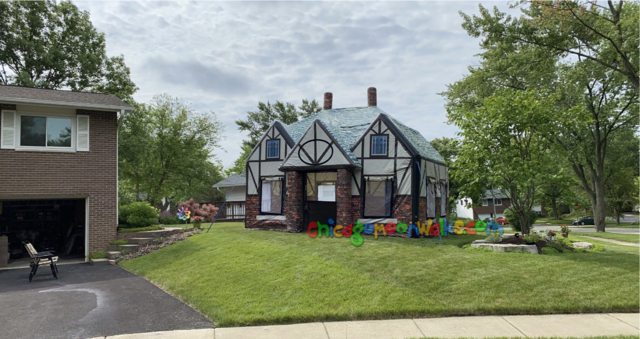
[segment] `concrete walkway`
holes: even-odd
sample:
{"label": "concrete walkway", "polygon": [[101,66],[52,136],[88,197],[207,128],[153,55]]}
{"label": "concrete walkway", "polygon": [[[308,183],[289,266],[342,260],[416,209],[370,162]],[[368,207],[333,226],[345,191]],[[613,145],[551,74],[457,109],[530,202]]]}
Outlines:
{"label": "concrete walkway", "polygon": [[583,236],[581,237],[589,238],[595,240],[612,243],[625,246],[631,246],[640,247],[640,244],[622,241],[611,239],[602,238],[587,236]]}
{"label": "concrete walkway", "polygon": [[443,338],[538,337],[586,337],[606,335],[638,335],[640,331],[640,313],[613,313],[605,314],[537,315],[533,316],[483,316],[415,319],[381,320],[313,323],[285,325],[225,328],[159,332],[111,336],[105,338],[112,339],[177,339],[181,338],[200,339],[240,339],[250,338],[273,339],[296,339],[300,338],[317,339],[381,339],[404,338]]}

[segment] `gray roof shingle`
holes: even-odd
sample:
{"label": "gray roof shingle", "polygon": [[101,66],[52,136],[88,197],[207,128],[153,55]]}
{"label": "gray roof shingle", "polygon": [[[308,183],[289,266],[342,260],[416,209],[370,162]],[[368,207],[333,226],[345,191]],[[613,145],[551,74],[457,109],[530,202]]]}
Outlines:
{"label": "gray roof shingle", "polygon": [[215,187],[226,187],[241,186],[245,186],[246,184],[246,177],[242,175],[239,175],[233,172],[230,176],[212,186]]}
{"label": "gray roof shingle", "polygon": [[23,103],[46,103],[56,105],[104,109],[122,110],[134,110],[131,106],[112,94],[108,94],[62,90],[56,90],[15,86],[0,85],[0,101],[16,102]]}
{"label": "gray roof shingle", "polygon": [[309,127],[316,119],[321,121],[348,155],[356,164],[360,165],[356,157],[350,150],[370,125],[380,114],[384,114],[391,119],[398,129],[413,146],[423,158],[437,162],[445,163],[440,155],[420,133],[413,129],[406,126],[390,116],[385,112],[376,106],[369,107],[353,107],[324,110],[310,117],[289,125],[283,125],[287,132],[296,143]]}

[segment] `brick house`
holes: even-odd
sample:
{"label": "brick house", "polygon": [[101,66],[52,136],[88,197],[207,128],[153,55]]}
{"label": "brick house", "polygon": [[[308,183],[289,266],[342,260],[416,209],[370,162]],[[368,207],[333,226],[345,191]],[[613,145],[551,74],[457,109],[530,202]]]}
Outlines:
{"label": "brick house", "polygon": [[332,93],[325,93],[323,111],[288,126],[276,121],[268,129],[250,155],[246,164],[246,186],[247,191],[245,228],[279,230],[294,232],[304,231],[311,220],[325,223],[331,218],[338,224],[346,226],[357,222],[366,223],[412,223],[446,215],[441,199],[445,199],[448,185],[447,168],[439,154],[419,132],[403,124],[377,107],[376,88],[368,88],[368,106],[332,109]]}
{"label": "brick house", "polygon": [[8,249],[12,259],[27,256],[21,241],[29,241],[39,250],[51,249],[64,256],[86,257],[90,254],[104,249],[116,236],[117,229],[118,149],[117,141],[118,117],[134,109],[114,95],[30,88],[14,86],[0,86],[0,236],[8,237]]}

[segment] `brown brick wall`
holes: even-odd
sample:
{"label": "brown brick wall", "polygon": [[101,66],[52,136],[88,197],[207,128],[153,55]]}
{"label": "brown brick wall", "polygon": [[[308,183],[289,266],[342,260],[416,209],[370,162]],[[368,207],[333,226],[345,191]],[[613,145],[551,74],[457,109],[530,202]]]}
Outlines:
{"label": "brown brick wall", "polygon": [[347,225],[351,224],[355,225],[357,220],[362,217],[362,200],[361,196],[352,196],[351,199],[351,219]]}
{"label": "brown brick wall", "polygon": [[347,225],[351,223],[352,214],[351,207],[351,188],[352,172],[346,169],[338,169],[337,174],[336,197],[336,208],[337,214],[336,219],[336,225]]}
{"label": "brown brick wall", "polygon": [[[106,112],[77,110],[77,114],[90,115],[90,152],[64,153],[8,150],[0,148],[0,198],[6,199],[19,198],[37,199],[46,198],[63,198],[67,197],[88,198],[89,202],[89,253],[98,252],[107,247],[109,242],[116,238],[117,222],[117,114],[113,112]],[[0,108],[15,109],[14,105],[0,104]]]}
{"label": "brown brick wall", "polygon": [[398,221],[398,223],[405,223],[409,226],[412,222],[412,202],[411,195],[404,195],[395,197],[394,207],[393,205],[394,210],[391,218],[396,218]]}
{"label": "brown brick wall", "polygon": [[426,223],[427,205],[427,198],[425,197],[420,197],[419,200],[419,221],[423,223]]}

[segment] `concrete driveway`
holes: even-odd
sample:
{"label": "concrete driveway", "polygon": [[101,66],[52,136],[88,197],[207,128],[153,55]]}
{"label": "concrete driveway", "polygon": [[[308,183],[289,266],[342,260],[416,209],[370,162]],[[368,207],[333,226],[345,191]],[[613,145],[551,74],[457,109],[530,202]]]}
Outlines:
{"label": "concrete driveway", "polygon": [[0,338],[86,338],[143,332],[210,328],[214,325],[205,317],[187,305],[145,280],[116,266],[106,265],[73,264],[59,266],[59,280],[54,280],[48,267],[41,267],[32,283],[28,282],[29,269],[0,270]]}

